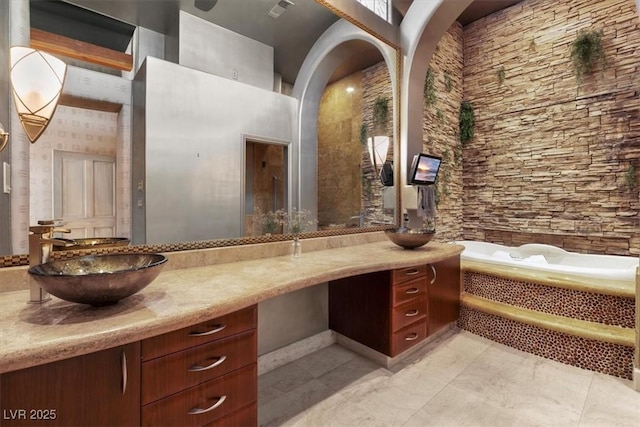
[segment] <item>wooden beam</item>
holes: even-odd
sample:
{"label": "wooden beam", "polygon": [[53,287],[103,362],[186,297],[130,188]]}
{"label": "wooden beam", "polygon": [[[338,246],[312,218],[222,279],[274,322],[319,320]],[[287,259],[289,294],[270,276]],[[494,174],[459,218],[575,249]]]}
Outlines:
{"label": "wooden beam", "polygon": [[119,113],[122,108],[121,104],[114,103],[107,101],[103,101],[79,97],[66,94],[62,94],[59,100],[59,105],[71,106],[72,107],[87,109],[100,111],[114,113]]}
{"label": "wooden beam", "polygon": [[30,35],[30,47],[50,53],[56,54],[83,61],[125,71],[131,71],[133,64],[133,59],[131,55],[110,49],[51,33],[40,30],[35,28],[31,28]]}

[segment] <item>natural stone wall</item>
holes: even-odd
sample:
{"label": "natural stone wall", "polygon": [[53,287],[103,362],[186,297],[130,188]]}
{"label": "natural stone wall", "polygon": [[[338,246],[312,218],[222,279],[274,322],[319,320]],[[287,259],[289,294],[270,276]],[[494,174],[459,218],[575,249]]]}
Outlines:
{"label": "natural stone wall", "polygon": [[[640,20],[633,0],[525,0],[519,4],[479,20],[464,28],[464,97],[474,106],[476,121],[475,138],[465,146],[463,155],[464,213],[464,238],[508,244],[512,242],[552,241],[568,250],[596,253],[629,255],[640,253],[639,210],[637,172],[640,168],[640,80],[637,69],[640,65]],[[574,74],[569,49],[580,29],[602,31],[607,63],[606,70],[587,75],[579,85]],[[498,75],[504,69],[503,80]]]}
{"label": "natural stone wall", "polygon": [[[389,136],[389,148],[386,160],[393,161],[393,150],[394,138],[393,125],[394,103],[389,71],[386,62],[382,61],[363,70],[363,123],[366,127],[368,136]],[[362,175],[363,188],[362,203],[365,214],[365,225],[376,225],[383,222],[394,222],[394,202],[391,206],[388,210],[383,209],[383,191],[395,191],[390,187],[385,189],[380,180],[379,175],[382,165],[377,165],[378,169],[374,169],[367,146],[363,145],[361,153]],[[374,123],[374,107],[378,97],[387,99],[387,120],[382,123]]]}
{"label": "natural stone wall", "polygon": [[[459,138],[459,110],[463,94],[463,33],[461,25],[456,22],[440,40],[429,65],[433,81],[433,93],[436,102],[426,102],[424,106],[423,133],[423,152],[443,157],[437,181],[437,197],[436,240],[448,241],[460,238],[462,234],[463,214],[462,153]],[[408,153],[411,157],[416,153]]]}

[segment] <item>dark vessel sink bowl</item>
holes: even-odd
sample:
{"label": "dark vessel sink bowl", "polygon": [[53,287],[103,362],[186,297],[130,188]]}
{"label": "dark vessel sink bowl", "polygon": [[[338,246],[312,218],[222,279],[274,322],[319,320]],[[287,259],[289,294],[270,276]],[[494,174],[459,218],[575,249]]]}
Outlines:
{"label": "dark vessel sink bowl", "polygon": [[412,249],[420,247],[428,243],[434,236],[436,232],[419,229],[414,229],[402,227],[393,229],[385,230],[385,234],[393,243],[406,249]]}
{"label": "dark vessel sink bowl", "polygon": [[91,255],[65,260],[52,261],[29,268],[28,273],[38,282],[41,287],[52,295],[67,301],[95,306],[111,305],[142,290],[157,277],[167,259],[164,255],[138,253],[136,254],[117,254]]}

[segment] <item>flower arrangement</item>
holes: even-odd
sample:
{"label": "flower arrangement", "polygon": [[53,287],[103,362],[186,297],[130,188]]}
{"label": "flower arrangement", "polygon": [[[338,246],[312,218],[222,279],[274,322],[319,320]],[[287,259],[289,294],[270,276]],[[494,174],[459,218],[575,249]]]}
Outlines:
{"label": "flower arrangement", "polygon": [[317,221],[308,219],[311,214],[311,210],[298,210],[294,207],[290,214],[283,209],[279,209],[274,212],[270,211],[264,214],[260,208],[255,208],[254,215],[256,224],[260,225],[262,234],[270,234],[281,233],[285,229],[292,234],[297,235],[307,230],[308,227],[318,222]]}
{"label": "flower arrangement", "polygon": [[308,210],[298,210],[294,207],[292,211],[289,215],[285,214],[287,224],[289,233],[296,235],[302,232],[306,231],[307,227],[311,226],[317,222],[316,220],[310,220],[308,219],[312,212]]}
{"label": "flower arrangement", "polygon": [[287,215],[285,211],[281,209],[274,211],[268,211],[267,213],[263,213],[259,207],[256,207],[254,211],[255,224],[259,225],[261,228],[261,233],[266,235],[278,233],[282,231],[282,227],[286,222],[286,217]]}

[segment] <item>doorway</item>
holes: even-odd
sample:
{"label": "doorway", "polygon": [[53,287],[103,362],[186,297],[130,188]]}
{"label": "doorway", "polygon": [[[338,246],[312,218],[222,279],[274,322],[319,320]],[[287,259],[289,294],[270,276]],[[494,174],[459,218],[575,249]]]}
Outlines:
{"label": "doorway", "polygon": [[[288,154],[287,145],[256,140],[247,139],[245,149],[245,181],[244,236],[257,236],[265,234],[262,224],[260,214],[265,215],[274,214],[280,211],[286,211],[288,203],[287,197],[288,179]],[[274,232],[283,232],[280,227]]]}
{"label": "doorway", "polygon": [[75,238],[102,237],[114,237],[116,230],[116,159],[112,157],[62,151],[55,150],[54,155],[54,212],[55,218],[64,220],[64,227],[72,231],[64,237]]}

